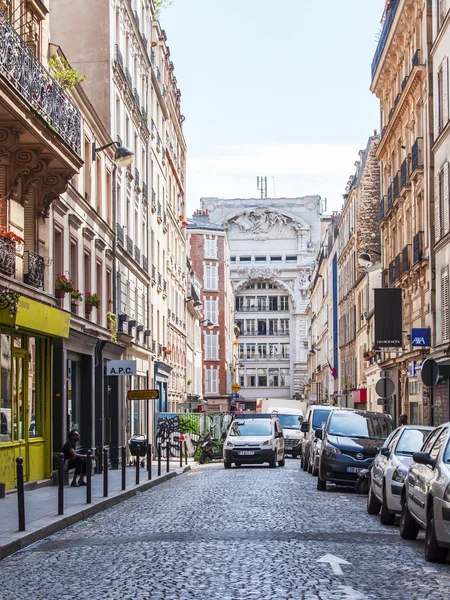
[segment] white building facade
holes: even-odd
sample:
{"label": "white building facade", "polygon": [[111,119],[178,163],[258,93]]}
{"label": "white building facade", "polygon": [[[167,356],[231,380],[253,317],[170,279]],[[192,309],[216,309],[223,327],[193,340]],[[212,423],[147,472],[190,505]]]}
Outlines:
{"label": "white building facade", "polygon": [[238,379],[240,386],[240,403],[250,410],[255,409],[257,398],[293,398],[295,394],[303,394],[307,379],[307,330],[306,309],[309,283],[314,267],[314,261],[320,241],[323,204],[320,196],[307,196],[301,198],[283,199],[232,199],[202,198],[202,209],[208,211],[211,221],[226,227],[230,245],[231,277],[235,287],[235,321],[239,328]]}

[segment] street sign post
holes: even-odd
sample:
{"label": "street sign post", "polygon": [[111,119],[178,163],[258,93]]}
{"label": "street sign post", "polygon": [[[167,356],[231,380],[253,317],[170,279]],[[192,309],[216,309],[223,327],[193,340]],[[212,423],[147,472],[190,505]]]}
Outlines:
{"label": "street sign post", "polygon": [[241,387],[239,384],[235,383],[230,387],[232,387],[232,391],[236,393],[240,391]]}
{"label": "street sign post", "polygon": [[377,382],[375,388],[377,395],[381,398],[391,398],[394,393],[395,389],[395,385],[393,380],[388,377],[380,378]]}
{"label": "street sign post", "polygon": [[127,395],[128,400],[142,400],[155,399],[159,399],[159,390],[155,389],[149,390],[128,390]]}
{"label": "street sign post", "polygon": [[439,366],[435,360],[431,359],[426,359],[423,363],[421,369],[421,379],[425,386],[429,387],[433,387],[438,384],[440,373]]}

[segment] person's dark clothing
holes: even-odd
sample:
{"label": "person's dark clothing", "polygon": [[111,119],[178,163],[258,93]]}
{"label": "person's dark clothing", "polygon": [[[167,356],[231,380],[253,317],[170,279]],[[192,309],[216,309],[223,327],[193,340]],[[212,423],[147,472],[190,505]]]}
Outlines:
{"label": "person's dark clothing", "polygon": [[75,445],[70,440],[65,443],[62,449],[62,452],[64,455],[65,460],[68,460],[68,470],[75,468],[75,475],[86,474],[86,459],[78,457],[74,458],[71,457],[70,451],[72,448],[75,452]]}

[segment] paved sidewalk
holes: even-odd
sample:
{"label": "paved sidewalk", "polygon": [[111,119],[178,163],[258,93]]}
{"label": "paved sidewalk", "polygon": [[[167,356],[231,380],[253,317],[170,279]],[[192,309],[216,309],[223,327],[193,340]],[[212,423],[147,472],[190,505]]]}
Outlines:
{"label": "paved sidewalk", "polygon": [[179,461],[171,461],[169,474],[166,470],[166,461],[162,463],[161,476],[157,477],[157,463],[153,461],[152,470],[152,480],[148,481],[148,474],[146,468],[140,468],[140,483],[136,485],[136,467],[126,467],[126,490],[122,491],[122,479],[121,470],[108,470],[108,497],[103,497],[103,474],[92,475],[91,504],[86,504],[86,487],[73,488],[69,485],[64,485],[64,515],[58,515],[58,486],[54,485],[45,486],[25,492],[25,532],[18,532],[18,502],[16,493],[8,493],[4,499],[0,499],[0,560],[13,553],[31,544],[84,519],[164,482],[191,469],[191,465],[196,464],[192,460],[188,460],[188,465],[179,466]]}

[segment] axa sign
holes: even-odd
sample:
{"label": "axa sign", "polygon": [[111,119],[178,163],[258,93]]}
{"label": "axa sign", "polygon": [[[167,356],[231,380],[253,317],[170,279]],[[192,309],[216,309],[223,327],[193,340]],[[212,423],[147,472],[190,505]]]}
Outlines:
{"label": "axa sign", "polygon": [[430,347],[431,336],[431,332],[430,328],[413,328],[411,337],[412,341],[412,347]]}
{"label": "axa sign", "polygon": [[107,364],[107,375],[112,376],[117,376],[136,375],[136,360],[110,360]]}

